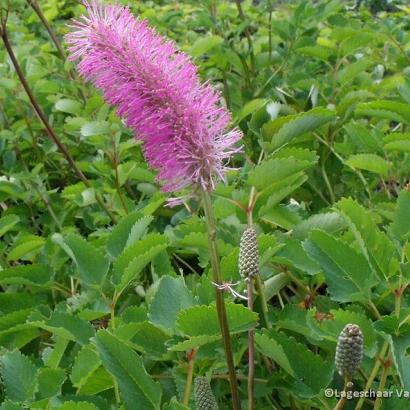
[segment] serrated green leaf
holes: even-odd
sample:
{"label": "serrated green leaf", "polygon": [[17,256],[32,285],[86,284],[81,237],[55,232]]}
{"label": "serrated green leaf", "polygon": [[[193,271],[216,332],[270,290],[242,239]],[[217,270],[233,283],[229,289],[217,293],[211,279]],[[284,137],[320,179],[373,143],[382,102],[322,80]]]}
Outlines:
{"label": "serrated green leaf", "polygon": [[279,182],[288,177],[306,169],[313,165],[313,163],[309,161],[305,161],[293,158],[274,158],[263,162],[259,165],[249,172],[247,182],[250,186],[254,186],[256,189],[261,190],[272,184]]}
{"label": "serrated green leaf", "polygon": [[39,253],[41,249],[45,243],[45,239],[41,237],[33,235],[29,235],[22,238],[17,241],[9,252],[7,256],[7,261],[16,261],[20,259],[29,261],[33,260],[34,256]]}
{"label": "serrated green leaf", "polygon": [[151,216],[146,216],[142,218],[141,218],[135,222],[135,223],[131,228],[125,247],[126,248],[132,245],[136,242],[142,238],[151,222],[153,221],[153,217]]}
{"label": "serrated green leaf", "polygon": [[69,339],[64,338],[57,335],[58,336],[54,336],[55,342],[52,348],[47,348],[49,349],[46,355],[43,354],[43,360],[45,364],[49,367],[54,369],[58,368],[67,347],[69,343]]}
{"label": "serrated green leaf", "polygon": [[110,127],[108,122],[106,121],[94,121],[84,124],[81,128],[81,135],[85,137],[87,137],[97,135],[106,134],[110,131]]}
{"label": "serrated green leaf", "polygon": [[44,286],[50,283],[51,279],[52,273],[49,266],[44,265],[21,265],[0,271],[0,284],[4,284],[13,285],[11,284],[29,285]]}
{"label": "serrated green leaf", "polygon": [[116,257],[123,251],[128,240],[131,229],[141,216],[137,211],[128,215],[121,219],[119,223],[114,227],[107,241],[107,249],[111,256]]}
{"label": "serrated green leaf", "polygon": [[[181,311],[177,316],[176,325],[179,332],[186,336],[218,335],[221,333],[216,306],[214,305],[207,306],[203,305],[197,305]],[[250,329],[256,326],[258,319],[257,313],[253,312],[241,304],[230,303],[226,303],[226,309],[230,332],[233,334],[242,332]]]}
{"label": "serrated green leaf", "polygon": [[254,211],[260,217],[264,217],[265,215],[269,215],[270,210],[278,205],[281,201],[292,193],[300,187],[308,178],[303,172],[300,172],[282,180],[270,185],[261,192],[256,203]]}
{"label": "serrated green leaf", "polygon": [[119,339],[111,334],[104,330],[97,333],[94,341],[104,366],[113,375],[117,381],[124,404],[126,410],[134,410],[137,402],[141,408],[159,410],[161,401],[162,391],[160,385],[152,380],[145,370],[141,357]]}
{"label": "serrated green leaf", "polygon": [[356,76],[357,76],[361,73],[374,65],[374,61],[364,58],[353,63],[349,63],[346,67],[339,71],[337,75],[337,79],[341,84],[345,84],[350,82],[354,80]]}
{"label": "serrated green leaf", "polygon": [[198,57],[206,53],[221,43],[223,40],[222,38],[216,35],[211,35],[213,36],[209,36],[199,37],[192,46],[189,50],[189,54],[194,57]]}
{"label": "serrated green leaf", "polygon": [[75,401],[77,402],[71,401],[66,401],[60,407],[54,408],[57,410],[99,410],[97,406],[94,404],[89,402],[81,401]]}
{"label": "serrated green leaf", "polygon": [[287,206],[283,204],[279,204],[266,210],[261,217],[261,220],[272,225],[280,227],[288,231],[292,230],[302,219],[297,209],[291,205],[292,206]]}
{"label": "serrated green leaf", "polygon": [[100,285],[103,281],[109,269],[109,260],[88,242],[78,235],[72,234],[67,235],[63,238],[60,234],[53,234],[53,240],[59,245],[60,245],[75,263],[78,269],[79,275],[81,279],[85,284],[92,285]]}
{"label": "serrated green leaf", "polygon": [[295,378],[294,392],[303,397],[312,397],[316,395],[329,384],[332,378],[333,368],[318,355],[309,350],[306,345],[296,342],[296,340],[287,336],[283,333],[273,330],[262,333],[264,334],[256,333],[255,338],[256,344],[261,352],[274,360],[288,373]]}
{"label": "serrated green leaf", "polygon": [[397,202],[397,207],[394,216],[393,222],[391,226],[393,232],[400,240],[405,241],[409,237],[410,233],[410,217],[409,219],[410,211],[410,190],[405,189],[400,192]]}
{"label": "serrated green leaf", "polygon": [[175,278],[168,276],[163,276],[159,281],[157,290],[149,308],[149,320],[153,323],[163,328],[168,331],[175,332],[175,323],[178,313],[182,310],[190,307],[195,304],[193,296],[186,286],[183,278]]}
{"label": "serrated green leaf", "polygon": [[43,293],[38,293],[34,294],[26,292],[21,291],[19,292],[0,292],[0,311],[4,314],[24,309],[32,308],[37,307],[42,304],[46,303],[47,299],[47,295]]}
{"label": "serrated green leaf", "polygon": [[394,245],[390,240],[385,233],[379,230],[368,211],[351,198],[345,200],[345,198],[338,202],[337,207],[341,212],[352,232],[361,250],[371,265],[375,267],[376,271],[383,277],[391,276],[394,272],[391,272],[393,262],[398,266],[399,260],[399,256]]}
{"label": "serrated green leaf", "polygon": [[266,149],[270,152],[288,143],[293,139],[299,136],[312,131],[334,120],[335,116],[335,112],[324,108],[318,107],[306,112],[286,117],[287,122],[285,123],[281,120],[283,124],[278,131],[275,131],[276,126],[274,123],[278,120],[274,120],[266,124],[263,128],[265,139],[269,139],[272,141],[266,144]]}
{"label": "serrated green leaf", "polygon": [[74,100],[68,99],[59,99],[55,104],[55,106],[56,110],[71,114],[77,115],[81,113],[82,107],[82,105],[78,102]]}
{"label": "serrated green leaf", "polygon": [[355,249],[339,239],[322,231],[314,230],[303,244],[304,248],[310,257],[316,261],[323,269],[330,294],[333,300],[341,302],[350,302],[355,301],[368,302],[370,299],[370,289],[377,283],[377,279],[363,254],[356,251]]}
{"label": "serrated green leaf", "polygon": [[283,309],[279,312],[275,326],[276,330],[280,330],[285,329],[303,335],[310,340],[316,339],[315,335],[312,331],[308,326],[306,318],[308,312],[299,305],[290,304],[286,304]]}
{"label": "serrated green leaf", "polygon": [[0,237],[2,236],[10,230],[12,230],[16,224],[20,221],[20,218],[16,215],[10,214],[4,216],[0,218]]}
{"label": "serrated green leaf", "polygon": [[130,283],[136,279],[144,267],[153,260],[153,258],[168,247],[168,240],[166,236],[159,234],[149,234],[149,235],[129,246],[124,250],[114,263],[114,270],[111,279],[115,286],[118,292],[122,292]]}
{"label": "serrated green leaf", "polygon": [[355,108],[356,104],[364,100],[370,99],[375,95],[367,90],[356,90],[347,93],[342,98],[337,106],[337,111],[343,116],[349,109],[349,111]]}
{"label": "serrated green leaf", "polygon": [[274,257],[275,263],[278,263],[295,268],[310,275],[314,275],[318,273],[320,269],[319,265],[311,258],[309,256],[303,248],[301,242],[297,240],[289,238],[283,238],[283,243],[284,245]]}
{"label": "serrated green leaf", "polygon": [[236,120],[238,122],[242,121],[244,119],[249,115],[255,112],[263,107],[267,104],[268,100],[264,99],[255,99],[246,103],[242,108],[237,115]]}
{"label": "serrated green leaf", "polygon": [[23,355],[17,350],[11,352],[7,352],[0,356],[0,371],[5,389],[7,398],[12,401],[21,402],[33,400],[37,382],[37,369],[28,357]]}
{"label": "serrated green leaf", "polygon": [[294,373],[289,361],[282,346],[274,339],[265,334],[257,333],[255,336],[255,341],[259,351],[260,351],[265,355],[271,358],[282,368],[291,375],[294,376]]}
{"label": "serrated green leaf", "polygon": [[350,156],[346,161],[347,164],[354,168],[368,171],[380,174],[384,176],[387,176],[392,166],[392,163],[379,156],[375,154],[356,154]]}
{"label": "serrated green leaf", "polygon": [[93,372],[91,377],[81,386],[77,393],[83,395],[90,396],[94,397],[101,392],[114,388],[114,378],[102,365]]}
{"label": "serrated green leaf", "polygon": [[304,239],[308,236],[311,231],[315,229],[319,229],[329,233],[334,233],[344,228],[346,224],[342,217],[336,212],[327,212],[325,213],[313,215],[306,219],[302,221],[294,227],[293,232],[293,237],[300,239]]}
{"label": "serrated green leaf", "polygon": [[75,316],[65,313],[56,311],[51,314],[50,318],[46,318],[38,313],[33,313],[30,317],[28,321],[32,326],[38,327],[46,330],[64,338],[75,341],[83,345],[88,343],[90,338],[94,335],[94,329],[90,323]]}
{"label": "serrated green leaf", "polygon": [[10,313],[1,315],[0,320],[0,334],[8,333],[20,330],[21,329],[27,328],[26,321],[33,309],[21,309],[23,310],[18,310]]}
{"label": "serrated green leaf", "polygon": [[55,369],[47,368],[43,368],[39,370],[38,377],[38,389],[36,393],[36,400],[40,400],[50,398],[60,394],[62,385],[66,378],[66,374],[64,370],[59,368]]}
{"label": "serrated green leaf", "polygon": [[161,358],[167,351],[165,344],[168,339],[170,338],[168,334],[157,327],[148,321],[137,323],[130,323],[123,325],[116,329],[114,334],[118,337],[126,341],[129,341],[132,346],[138,351],[144,352],[145,355],[157,359]]}
{"label": "serrated green leaf", "polygon": [[374,116],[394,120],[400,122],[410,123],[410,108],[408,104],[393,101],[385,100],[379,100],[365,103],[361,103],[357,105],[355,110],[355,114],[359,116]]}
{"label": "serrated green leaf", "polygon": [[399,336],[392,335],[390,339],[390,343],[392,355],[399,377],[404,389],[410,390],[410,358],[408,354],[408,350],[410,346],[410,333],[406,333],[406,334]]}
{"label": "serrated green leaf", "polygon": [[330,48],[318,45],[314,45],[316,46],[306,46],[298,48],[297,49],[296,51],[301,54],[304,55],[317,58],[326,61],[328,61],[329,57],[334,53],[334,50],[330,49]]}
{"label": "serrated green leaf", "polygon": [[410,153],[410,140],[397,140],[399,141],[395,141],[388,143],[385,144],[384,147],[386,151],[397,151],[406,153]]}
{"label": "serrated green leaf", "polygon": [[72,368],[70,377],[73,384],[78,390],[92,377],[94,372],[98,369],[102,363],[100,358],[97,352],[89,345],[85,345],[78,353],[74,361]]}
{"label": "serrated green leaf", "polygon": [[5,401],[1,404],[0,409],[1,410],[24,410],[19,404],[9,401]]}
{"label": "serrated green leaf", "polygon": [[264,287],[265,297],[267,301],[268,301],[281,290],[289,283],[289,276],[285,274],[287,273],[282,272],[275,275],[268,279],[264,282]]}
{"label": "serrated green leaf", "polygon": [[350,122],[344,126],[349,138],[347,143],[354,145],[355,152],[360,153],[374,152],[375,153],[383,153],[382,144],[380,140],[380,136],[374,132],[369,132],[368,128],[363,125],[356,122]]}

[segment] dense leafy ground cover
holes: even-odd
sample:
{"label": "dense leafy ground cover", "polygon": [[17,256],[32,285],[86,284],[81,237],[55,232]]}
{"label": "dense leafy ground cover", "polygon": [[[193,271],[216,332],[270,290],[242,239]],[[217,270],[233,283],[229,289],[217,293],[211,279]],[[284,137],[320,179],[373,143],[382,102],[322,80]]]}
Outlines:
{"label": "dense leafy ground cover", "polygon": [[[235,290],[244,296],[247,284],[238,274],[239,241],[249,219],[248,203],[253,203],[253,219],[258,235],[262,287],[258,287],[253,313],[243,300],[225,292],[242,408],[247,408],[248,330],[255,329],[255,409],[332,409],[339,399],[325,396],[325,388],[343,390],[343,380],[335,370],[334,359],[337,336],[347,323],[359,324],[364,336],[364,356],[360,371],[353,376],[354,389],[410,390],[410,314],[408,286],[410,279],[410,190],[407,184],[410,171],[410,45],[409,7],[390,7],[388,12],[379,9],[383,2],[363,2],[359,9],[342,1],[296,2],[260,1],[258,5],[225,1],[187,1],[130,1],[133,12],[149,21],[159,32],[174,39],[198,64],[202,78],[218,87],[243,134],[244,153],[234,156],[227,184],[219,184],[212,197],[217,220],[217,240],[224,281],[236,283]],[[168,196],[159,190],[154,171],[146,166],[140,145],[92,86],[83,83],[66,57],[62,39],[70,19],[81,14],[85,8],[71,0],[31,2],[1,0],[1,7],[9,8],[6,36],[35,99],[50,125],[52,132],[67,149],[63,154],[44,129],[4,47],[0,48],[0,288],[0,337],[1,409],[168,409],[196,408],[190,389],[191,377],[208,376],[220,409],[231,407],[227,370],[216,313],[205,220],[197,197],[173,208],[165,207]],[[347,408],[407,409],[409,401],[394,394],[390,399],[349,400]]]}

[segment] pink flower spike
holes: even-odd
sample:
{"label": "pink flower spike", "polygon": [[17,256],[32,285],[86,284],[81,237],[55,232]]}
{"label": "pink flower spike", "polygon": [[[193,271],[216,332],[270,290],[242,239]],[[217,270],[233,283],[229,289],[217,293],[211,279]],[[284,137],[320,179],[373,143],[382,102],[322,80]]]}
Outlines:
{"label": "pink flower spike", "polygon": [[238,128],[226,131],[231,119],[229,111],[220,105],[220,95],[210,84],[200,82],[197,70],[190,57],[177,49],[175,43],[162,37],[143,20],[135,19],[127,7],[116,5],[103,6],[99,1],[84,2],[88,13],[71,25],[72,31],[66,36],[71,60],[79,60],[78,69],[81,75],[102,91],[106,101],[117,108],[117,113],[125,119],[126,125],[134,131],[136,138],[144,142],[143,147],[145,157],[150,166],[159,170],[158,179],[163,185],[162,191],[177,191],[190,185],[197,185],[208,191],[213,190],[217,181],[224,178],[231,155],[239,151],[235,144],[243,136]]}

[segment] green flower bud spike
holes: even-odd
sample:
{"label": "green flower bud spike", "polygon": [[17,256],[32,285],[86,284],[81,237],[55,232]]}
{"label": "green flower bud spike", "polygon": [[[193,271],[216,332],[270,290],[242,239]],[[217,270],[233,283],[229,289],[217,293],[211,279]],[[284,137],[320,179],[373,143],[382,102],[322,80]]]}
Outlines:
{"label": "green flower bud spike", "polygon": [[194,385],[194,393],[196,406],[197,410],[218,410],[218,406],[215,397],[211,388],[210,383],[207,377],[199,376],[195,378]]}
{"label": "green flower bud spike", "polygon": [[347,324],[339,335],[337,343],[335,359],[336,368],[341,376],[346,376],[350,377],[359,369],[363,355],[363,335],[359,326],[354,324]]}
{"label": "green flower bud spike", "polygon": [[254,277],[259,274],[259,254],[257,242],[257,235],[255,229],[252,227],[248,227],[243,233],[240,242],[239,265],[239,271],[241,275],[246,278],[250,278]]}

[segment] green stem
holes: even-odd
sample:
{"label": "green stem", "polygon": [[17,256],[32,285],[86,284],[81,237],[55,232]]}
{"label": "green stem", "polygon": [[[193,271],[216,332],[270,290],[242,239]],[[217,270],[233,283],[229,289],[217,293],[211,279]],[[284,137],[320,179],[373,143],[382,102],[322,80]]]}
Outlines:
{"label": "green stem", "polygon": [[[378,391],[383,392],[384,390],[388,374],[389,369],[391,361],[388,358],[383,364],[383,369],[381,377],[379,386]],[[374,410],[378,410],[381,408],[382,402],[382,397],[377,397],[374,406]]]}
{"label": "green stem", "polygon": [[325,182],[327,188],[329,192],[330,200],[332,204],[336,201],[334,192],[331,184],[326,171],[325,167],[325,163],[322,163],[321,168],[322,175]]}
{"label": "green stem", "polygon": [[334,409],[335,410],[342,410],[345,406],[347,402],[347,392],[351,390],[352,388],[351,380],[351,376],[345,376],[345,380],[344,387],[343,391],[344,391],[343,397],[341,397]]}
{"label": "green stem", "polygon": [[113,377],[113,381],[115,397],[117,404],[121,403],[121,399],[120,396],[118,383],[116,379],[114,378]]}
{"label": "green stem", "polygon": [[264,285],[259,275],[255,279],[255,285],[259,298],[262,310],[264,322],[267,329],[271,329],[271,325],[268,314],[268,308],[265,294]]}
{"label": "green stem", "polygon": [[[229,376],[233,408],[235,410],[241,410],[241,405],[236,375],[231,342],[227,317],[225,303],[222,291],[216,287],[216,305],[225,353]],[[214,282],[218,285],[222,284],[222,277],[218,252],[216,242],[216,223],[209,192],[202,190],[202,199],[205,216],[207,221],[209,249],[211,266],[214,278]]]}
{"label": "green stem", "polygon": [[188,369],[186,383],[184,393],[183,404],[188,407],[189,405],[189,401],[192,385],[193,378],[194,362],[196,354],[196,350],[192,349],[187,355],[188,359]]}
{"label": "green stem", "polygon": [[370,308],[374,314],[375,316],[378,320],[382,319],[382,317],[379,311],[374,303],[370,300],[369,300],[368,304]]}
{"label": "green stem", "polygon": [[[374,366],[368,379],[364,390],[367,391],[371,388],[373,382],[378,373],[381,364],[386,354],[389,344],[387,341],[385,341],[379,353],[376,357]],[[362,407],[364,403],[365,399],[365,397],[361,397],[358,402],[355,408],[355,410],[360,410]]]}

